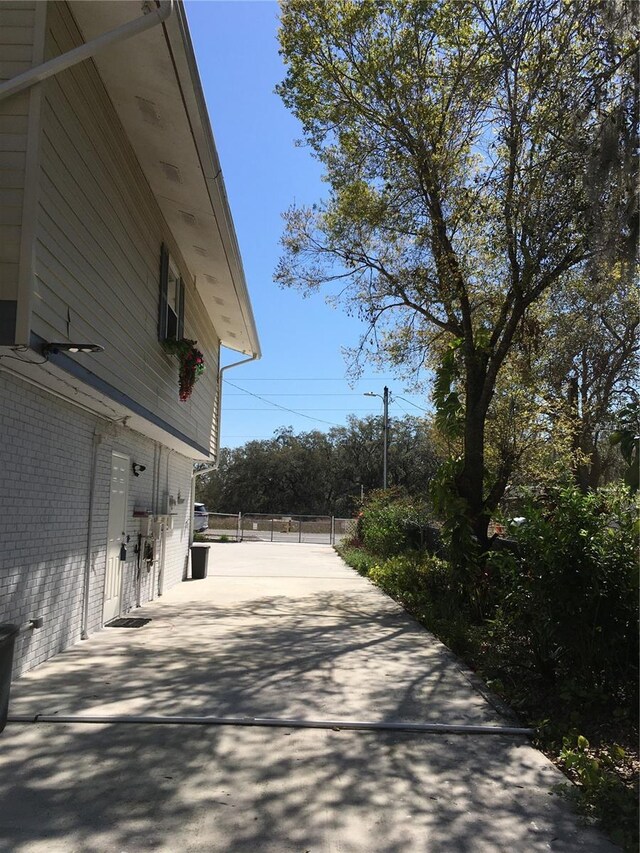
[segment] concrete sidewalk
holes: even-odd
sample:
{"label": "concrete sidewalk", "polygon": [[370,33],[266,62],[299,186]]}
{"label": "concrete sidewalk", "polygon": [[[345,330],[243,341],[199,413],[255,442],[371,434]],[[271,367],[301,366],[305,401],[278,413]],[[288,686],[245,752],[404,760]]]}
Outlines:
{"label": "concrete sidewalk", "polygon": [[[397,853],[460,851],[612,851],[616,849],[595,832],[580,826],[567,805],[552,789],[565,778],[521,737],[219,727],[10,723],[0,738],[0,850],[15,853],[175,851]],[[449,652],[381,592],[344,565],[329,546],[247,542],[212,545],[208,579],[181,584],[159,601],[134,612],[153,620],[141,629],[108,629],[58,656],[14,683],[10,714],[69,714],[198,715],[412,721],[494,725],[509,724],[477,688],[477,682]]]}

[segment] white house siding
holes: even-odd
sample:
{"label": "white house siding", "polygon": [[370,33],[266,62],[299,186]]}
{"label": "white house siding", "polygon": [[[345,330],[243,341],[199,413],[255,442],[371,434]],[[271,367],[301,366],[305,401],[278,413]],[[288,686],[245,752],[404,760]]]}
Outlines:
{"label": "white house siding", "polygon": [[[92,633],[102,627],[102,617],[112,450],[123,453],[147,468],[139,477],[129,476],[129,498],[126,530],[130,537],[123,579],[123,613],[134,609],[136,602],[136,557],[134,550],[142,522],[133,516],[134,506],[163,511],[166,489],[175,499],[173,530],[166,533],[165,591],[186,575],[190,513],[190,492],[192,461],[125,427],[104,420],[0,370],[0,472],[0,621],[22,624],[39,615],[45,620],[42,629],[24,631],[17,640],[14,670],[15,677],[81,639],[84,574],[86,558],[90,483],[96,433],[98,437],[92,533],[88,631]],[[157,574],[147,572],[143,564],[142,603],[157,595]]]}
{"label": "white house siding", "polygon": [[[21,229],[23,206],[28,121],[30,93],[26,92],[0,102],[0,300],[13,301],[17,300]],[[0,81],[8,79],[29,68],[32,64],[35,20],[35,2],[1,2],[0,7]]]}
{"label": "white house siding", "polygon": [[[88,60],[43,83],[42,130],[38,212],[35,249],[35,291],[32,330],[46,341],[73,339],[99,343],[105,346],[104,356],[92,360],[91,369],[101,379],[165,421],[200,446],[209,449],[218,362],[218,338],[163,219],[92,60]],[[163,241],[170,247],[185,281],[185,337],[196,339],[205,355],[207,370],[187,403],[179,403],[177,391],[177,360],[163,351],[157,337],[160,249]],[[46,59],[82,43],[73,18],[65,3],[50,3],[47,7]]]}

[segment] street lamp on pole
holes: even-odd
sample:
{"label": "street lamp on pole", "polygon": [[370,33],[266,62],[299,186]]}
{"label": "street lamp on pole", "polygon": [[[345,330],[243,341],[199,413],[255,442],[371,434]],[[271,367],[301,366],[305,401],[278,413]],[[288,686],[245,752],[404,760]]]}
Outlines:
{"label": "street lamp on pole", "polygon": [[389,394],[389,390],[386,385],[383,390],[383,396],[373,392],[364,392],[364,396],[373,397],[380,397],[383,401],[383,489],[387,489],[387,468],[388,446],[388,416]]}

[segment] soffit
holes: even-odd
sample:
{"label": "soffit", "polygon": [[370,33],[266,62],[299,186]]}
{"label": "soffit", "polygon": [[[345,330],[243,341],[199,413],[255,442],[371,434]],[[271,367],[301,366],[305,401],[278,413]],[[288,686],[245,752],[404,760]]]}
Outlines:
{"label": "soffit", "polygon": [[[153,193],[169,226],[222,344],[232,349],[249,354],[260,354],[259,344],[233,224],[198,76],[183,9],[178,2],[166,23],[101,50],[93,59]],[[85,42],[143,14],[141,2],[88,2],[69,3]]]}

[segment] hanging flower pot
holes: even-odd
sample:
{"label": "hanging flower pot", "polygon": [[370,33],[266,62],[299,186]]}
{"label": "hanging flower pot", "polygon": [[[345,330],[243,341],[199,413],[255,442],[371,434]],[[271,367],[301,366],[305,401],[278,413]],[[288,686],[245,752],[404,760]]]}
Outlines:
{"label": "hanging flower pot", "polygon": [[161,343],[166,352],[177,355],[180,364],[179,373],[179,396],[181,401],[186,401],[190,398],[195,382],[205,369],[203,354],[197,348],[197,341],[181,338],[183,339],[167,339]]}

